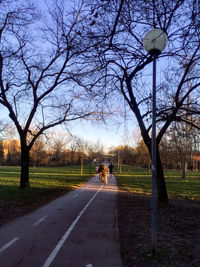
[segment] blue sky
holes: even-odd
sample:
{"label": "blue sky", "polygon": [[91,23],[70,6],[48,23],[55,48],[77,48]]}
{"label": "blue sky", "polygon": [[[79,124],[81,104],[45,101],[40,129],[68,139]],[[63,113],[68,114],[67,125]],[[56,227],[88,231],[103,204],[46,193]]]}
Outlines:
{"label": "blue sky", "polygon": [[119,125],[113,125],[111,120],[109,124],[110,125],[106,125],[102,122],[98,122],[98,126],[97,124],[93,124],[90,122],[85,122],[87,121],[82,122],[78,121],[75,123],[70,124],[70,128],[72,133],[77,136],[85,140],[89,141],[93,143],[100,142],[100,144],[104,145],[106,150],[107,150],[111,147],[116,147],[120,145],[125,145],[127,144],[133,146],[135,145],[138,139],[139,132],[136,121],[135,120],[134,115],[132,112],[130,119],[125,122],[123,122]]}
{"label": "blue sky", "polygon": [[[120,145],[131,144],[129,145],[134,145],[137,141],[135,137],[136,133],[138,133],[138,129],[137,124],[135,121],[135,119],[134,115],[131,111],[129,115],[129,120],[125,123],[126,122],[122,122],[120,126],[114,125],[112,119],[109,120],[111,120],[109,124],[110,125],[104,125],[104,124],[100,122],[97,124],[91,124],[91,122],[75,122],[69,124],[69,128],[74,135],[81,138],[82,139],[90,141],[94,143],[98,141],[107,148],[112,147],[116,147]],[[43,9],[44,7],[45,0],[36,0],[36,5]],[[152,79],[151,74],[149,77],[149,83],[150,85]],[[151,67],[148,69],[150,74],[152,73]],[[48,3],[51,1],[45,1]]]}

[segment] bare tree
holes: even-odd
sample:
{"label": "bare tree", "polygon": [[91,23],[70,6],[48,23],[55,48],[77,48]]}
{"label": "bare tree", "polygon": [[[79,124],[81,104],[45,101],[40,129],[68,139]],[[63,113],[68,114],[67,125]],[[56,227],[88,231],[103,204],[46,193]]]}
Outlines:
{"label": "bare tree", "polygon": [[3,141],[0,137],[0,164],[1,166],[4,162],[4,150]]}
{"label": "bare tree", "polygon": [[34,167],[41,165],[45,165],[45,161],[47,164],[48,158],[48,157],[46,149],[46,141],[48,141],[44,139],[44,136],[40,135],[34,143],[30,151],[30,157],[31,163],[32,163]]}
{"label": "bare tree", "polygon": [[4,143],[4,152],[6,165],[17,166],[19,165],[20,159],[20,145],[19,140],[13,139],[9,139],[11,140],[6,140]]}
{"label": "bare tree", "polygon": [[0,55],[0,103],[9,113],[9,117],[14,123],[20,138],[21,148],[21,172],[20,187],[25,188],[29,187],[29,155],[30,151],[38,137],[47,130],[62,123],[68,123],[75,120],[87,118],[90,115],[95,113],[96,107],[92,107],[91,99],[86,98],[79,82],[82,76],[91,71],[90,66],[83,64],[82,55],[90,46],[89,42],[80,36],[80,26],[87,17],[87,11],[82,9],[84,8],[80,0],[80,5],[76,0],[76,5],[72,6],[73,10],[69,11],[63,1],[54,1],[54,5],[48,7],[48,14],[44,14],[45,20],[38,20],[42,15],[36,9],[30,1],[12,1],[6,0],[0,2],[0,42],[1,46]]}
{"label": "bare tree", "polygon": [[[152,99],[151,90],[152,88],[150,76],[151,72],[148,67],[152,61],[152,56],[145,53],[143,46],[143,40],[146,32],[154,27],[160,28],[168,34],[168,44],[166,49],[159,57],[160,60],[159,77],[162,77],[157,85],[157,103],[156,120],[158,128],[157,137],[157,186],[158,198],[160,202],[168,202],[168,197],[159,150],[159,145],[165,133],[173,121],[179,122],[184,121],[185,114],[196,114],[198,117],[200,113],[200,92],[199,88],[200,84],[199,68],[200,50],[199,27],[200,19],[199,8],[195,0],[188,1],[184,0],[180,0],[176,1],[170,0],[161,1],[157,0],[147,1],[139,1],[117,0],[105,1],[99,0],[93,1],[87,0],[91,11],[91,22],[88,26],[88,35],[90,35],[94,48],[91,53],[91,57],[95,66],[97,66],[102,70],[94,77],[93,88],[93,92],[103,90],[108,102],[111,95],[112,97],[112,102],[119,102],[113,99],[123,97],[124,102],[120,101],[121,104],[125,103],[134,114],[136,118],[144,141],[151,156],[151,129]],[[199,126],[195,122],[187,121],[186,123],[191,124],[199,129]],[[187,106],[187,99],[190,94],[191,105]],[[187,85],[189,81],[191,85],[190,89]]]}
{"label": "bare tree", "polygon": [[65,156],[65,152],[69,143],[72,137],[67,134],[66,133],[57,131],[54,135],[53,138],[53,143],[52,145],[54,161],[56,162],[57,166],[62,166],[60,165],[66,164]]}
{"label": "bare tree", "polygon": [[[199,154],[198,146],[200,133],[199,130],[184,122],[182,123],[178,123],[174,122],[166,133],[166,138],[162,138],[165,139],[161,141],[160,149],[163,156],[166,162],[168,162],[170,166],[174,168],[180,170],[182,167],[182,178],[184,179],[186,175],[186,170],[193,170],[193,167],[196,167],[193,161],[193,156]],[[190,116],[191,123],[196,120],[194,116]],[[189,120],[189,118],[186,119]],[[166,166],[167,168],[167,163]]]}

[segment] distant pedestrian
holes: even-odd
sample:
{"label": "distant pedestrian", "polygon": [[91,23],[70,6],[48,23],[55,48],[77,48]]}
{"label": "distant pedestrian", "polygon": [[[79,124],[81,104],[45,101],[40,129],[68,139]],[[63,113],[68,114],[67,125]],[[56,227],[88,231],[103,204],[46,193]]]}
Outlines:
{"label": "distant pedestrian", "polygon": [[98,171],[99,167],[97,165],[96,167],[96,174],[98,174]]}
{"label": "distant pedestrian", "polygon": [[107,184],[107,174],[108,170],[106,164],[103,165],[102,174],[102,180],[104,183],[104,185]]}
{"label": "distant pedestrian", "polygon": [[110,180],[112,177],[114,166],[112,163],[112,161],[109,166],[108,165],[110,176]]}
{"label": "distant pedestrian", "polygon": [[102,173],[103,165],[101,163],[98,169],[99,176],[99,180],[102,181]]}

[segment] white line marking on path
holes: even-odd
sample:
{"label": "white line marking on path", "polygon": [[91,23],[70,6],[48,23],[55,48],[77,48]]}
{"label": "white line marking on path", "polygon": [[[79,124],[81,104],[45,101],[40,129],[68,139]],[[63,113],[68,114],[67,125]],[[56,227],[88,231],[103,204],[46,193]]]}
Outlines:
{"label": "white line marking on path", "polygon": [[50,265],[65,242],[75,226],[83,214],[95,198],[101,189],[102,189],[103,186],[103,184],[88,202],[76,218],[67,230],[63,236],[57,244],[56,246],[47,259],[42,267],[46,267],[50,266]]}
{"label": "white line marking on path", "polygon": [[84,267],[92,267],[94,265],[90,264],[88,264]]}
{"label": "white line marking on path", "polygon": [[79,194],[78,193],[76,194],[71,198],[74,198],[78,197]]}
{"label": "white line marking on path", "polygon": [[37,226],[38,225],[45,220],[48,216],[45,216],[41,218],[33,224],[33,226]]}
{"label": "white line marking on path", "polygon": [[0,249],[0,253],[1,253],[8,248],[18,240],[20,239],[17,237],[15,238],[14,238]]}

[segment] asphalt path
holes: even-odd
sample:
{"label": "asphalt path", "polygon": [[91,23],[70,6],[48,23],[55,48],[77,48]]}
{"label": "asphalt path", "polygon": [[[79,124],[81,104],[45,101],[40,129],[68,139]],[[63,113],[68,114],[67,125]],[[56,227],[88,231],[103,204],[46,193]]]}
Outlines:
{"label": "asphalt path", "polygon": [[108,180],[108,184],[104,186],[99,180],[97,175],[88,182],[79,188],[66,194],[66,195],[55,200],[35,211],[12,221],[0,227],[0,267],[46,267],[50,266],[61,267],[122,267],[118,236],[116,201],[117,188],[115,176]]}

